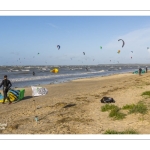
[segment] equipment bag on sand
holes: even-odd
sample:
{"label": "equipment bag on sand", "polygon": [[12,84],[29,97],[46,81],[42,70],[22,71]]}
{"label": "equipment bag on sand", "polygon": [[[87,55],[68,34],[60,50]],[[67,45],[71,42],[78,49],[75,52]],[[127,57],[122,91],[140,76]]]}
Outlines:
{"label": "equipment bag on sand", "polygon": [[115,103],[115,100],[113,98],[109,97],[104,97],[100,100],[102,104],[103,103]]}

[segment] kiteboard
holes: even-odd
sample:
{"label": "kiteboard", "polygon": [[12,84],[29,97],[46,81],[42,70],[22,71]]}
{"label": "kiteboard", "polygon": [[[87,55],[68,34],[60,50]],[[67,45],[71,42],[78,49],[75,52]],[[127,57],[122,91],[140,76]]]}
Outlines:
{"label": "kiteboard", "polygon": [[[8,95],[8,96],[10,100],[10,101],[14,101],[18,99],[19,95],[19,90],[11,90],[13,89],[9,90]],[[3,101],[4,96],[1,94],[0,95],[0,102],[4,102]],[[9,101],[7,100],[6,98],[5,102]]]}
{"label": "kiteboard", "polygon": [[10,91],[9,89],[8,96],[11,101],[14,101],[18,99],[19,95],[19,90],[15,90],[11,89]]}
{"label": "kiteboard", "polygon": [[[0,94],[0,102],[3,102],[3,96],[4,95]],[[6,99],[5,101],[7,101]]]}

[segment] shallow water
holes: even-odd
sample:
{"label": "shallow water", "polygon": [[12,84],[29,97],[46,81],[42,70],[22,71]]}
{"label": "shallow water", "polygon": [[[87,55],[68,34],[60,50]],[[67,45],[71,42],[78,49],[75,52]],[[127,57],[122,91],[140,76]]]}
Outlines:
{"label": "shallow water", "polygon": [[[9,79],[12,83],[12,88],[19,87],[33,86],[37,85],[50,84],[54,84],[64,82],[81,78],[85,78],[101,76],[106,76],[114,74],[118,74],[122,73],[133,72],[136,70],[138,70],[139,66],[144,70],[145,70],[146,65],[149,69],[150,65],[146,64],[135,64],[137,65],[129,64],[106,64],[103,65],[95,65],[89,66],[91,65],[69,66],[0,66],[0,80],[2,80],[4,75],[7,74]],[[55,67],[59,69],[59,72],[55,74],[55,73],[50,72],[54,67],[55,69]],[[32,75],[33,71],[35,72],[35,76]]]}

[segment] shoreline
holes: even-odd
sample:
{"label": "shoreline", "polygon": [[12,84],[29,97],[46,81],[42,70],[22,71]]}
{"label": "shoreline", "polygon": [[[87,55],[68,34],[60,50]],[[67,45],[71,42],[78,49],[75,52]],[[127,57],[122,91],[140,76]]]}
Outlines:
{"label": "shoreline", "polygon": [[[31,87],[25,87],[25,95],[24,99],[18,102],[15,102],[11,105],[6,104],[0,105],[1,113],[0,124],[5,123],[6,120],[9,126],[4,130],[0,130],[1,134],[63,134],[104,134],[105,130],[112,129],[120,131],[130,128],[137,130],[141,134],[150,134],[150,122],[149,111],[147,115],[135,114],[127,115],[125,119],[121,120],[114,120],[108,116],[109,112],[102,112],[101,107],[106,104],[99,102],[105,96],[114,98],[116,102],[112,104],[119,106],[117,107],[122,107],[127,104],[135,104],[141,100],[147,103],[149,109],[148,99],[145,99],[141,96],[142,92],[150,90],[150,72],[142,74],[140,77],[138,74],[126,73],[104,76],[88,78],[73,80],[68,82],[57,84],[51,84],[40,86],[47,88],[48,92],[46,95],[37,97],[32,97]],[[38,116],[38,122],[35,121],[35,116]],[[141,117],[145,118],[142,121],[138,118],[143,118]]]}
{"label": "shoreline", "polygon": [[[88,77],[81,77],[74,79],[70,79],[62,81],[57,81],[57,80],[53,82],[45,84],[44,83],[42,84],[33,84],[33,86],[40,86],[51,85],[55,84],[53,85],[58,84],[60,84],[70,82],[75,80],[88,79],[92,79],[90,78],[94,79],[93,78],[105,77],[112,76],[120,74],[129,74],[127,73],[132,74],[132,72],[124,72],[122,73],[114,73],[110,74],[106,75],[108,74],[104,75],[100,75]],[[21,87],[13,87],[13,89],[18,88],[27,88],[32,86],[23,86]]]}

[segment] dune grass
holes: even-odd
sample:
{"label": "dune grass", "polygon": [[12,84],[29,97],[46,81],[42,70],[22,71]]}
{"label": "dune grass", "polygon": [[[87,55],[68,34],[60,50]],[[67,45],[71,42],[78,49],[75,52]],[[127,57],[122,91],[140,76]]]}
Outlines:
{"label": "dune grass", "polygon": [[135,105],[136,104],[126,105],[121,108],[123,109],[127,109],[130,111],[128,112],[129,114],[133,113],[137,113],[146,114],[148,110],[146,104],[145,106],[144,102],[141,101],[139,102]]}
{"label": "dune grass", "polygon": [[114,109],[119,109],[118,106],[116,106],[112,104],[107,104],[101,107],[102,112],[103,112]]}
{"label": "dune grass", "polygon": [[142,93],[141,96],[146,96],[150,97],[150,91],[146,91]]}
{"label": "dune grass", "polygon": [[127,130],[119,132],[120,131],[112,130],[106,130],[104,134],[138,134],[138,132],[136,130],[132,129],[127,129]]}
{"label": "dune grass", "polygon": [[125,118],[127,114],[122,113],[121,110],[128,110],[128,114],[137,113],[143,114],[143,115],[147,113],[148,112],[148,108],[147,107],[144,103],[143,101],[140,101],[136,104],[130,104],[130,105],[128,104],[124,106],[121,108],[118,107],[118,106],[111,104],[105,104],[105,105],[101,107],[101,110],[102,112],[109,111],[109,117],[111,117],[115,120],[120,120]]}
{"label": "dune grass", "polygon": [[109,116],[109,117],[113,117],[114,119],[119,120],[125,118],[126,115],[120,112],[120,108],[118,106],[111,104],[107,104],[103,106],[102,105],[101,110],[102,112],[106,111],[110,111]]}
{"label": "dune grass", "polygon": [[131,105],[128,104],[122,107],[122,109],[126,110],[131,109],[136,106],[134,105],[136,104],[129,104]]}
{"label": "dune grass", "polygon": [[120,109],[116,108],[114,109],[112,109],[109,114],[109,117],[112,117],[116,120],[120,120],[125,118],[126,114],[120,112]]}

